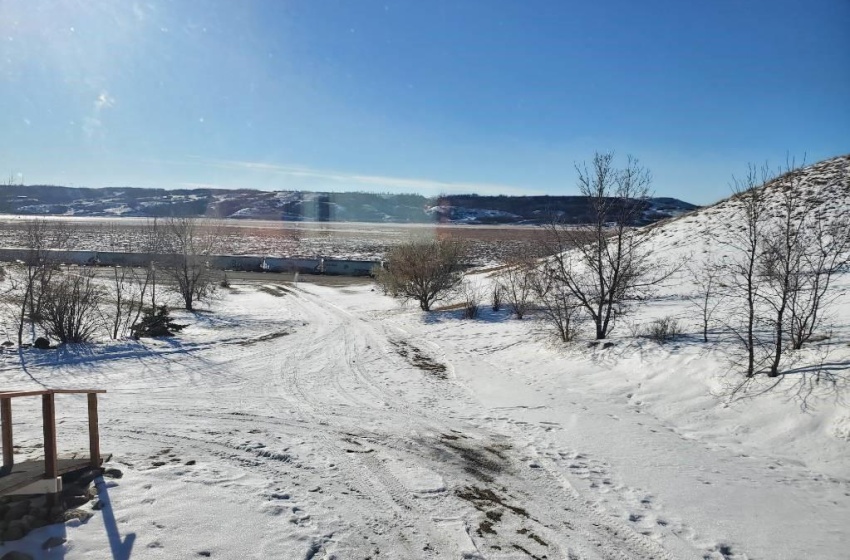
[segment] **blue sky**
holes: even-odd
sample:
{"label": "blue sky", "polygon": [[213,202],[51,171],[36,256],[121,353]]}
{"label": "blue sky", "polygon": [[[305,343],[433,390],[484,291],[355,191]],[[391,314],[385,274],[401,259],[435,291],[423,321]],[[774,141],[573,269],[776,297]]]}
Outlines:
{"label": "blue sky", "polygon": [[653,172],[656,194],[705,204],[726,196],[731,175],[744,172],[748,162],[782,164],[788,154],[811,162],[850,151],[850,3],[846,0],[713,0],[709,2],[662,0],[428,0],[277,0],[257,1],[0,0],[0,177],[23,177],[23,182],[91,186],[193,187],[204,186],[291,189],[528,194],[576,194],[574,163],[591,158],[595,150],[634,155]]}

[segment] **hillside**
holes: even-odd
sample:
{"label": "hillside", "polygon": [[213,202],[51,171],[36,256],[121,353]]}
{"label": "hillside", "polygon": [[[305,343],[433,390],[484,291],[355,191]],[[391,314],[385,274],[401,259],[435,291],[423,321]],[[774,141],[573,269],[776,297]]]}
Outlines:
{"label": "hillside", "polygon": [[[739,200],[734,195],[715,204],[697,209],[672,219],[658,222],[646,228],[645,233],[652,236],[655,249],[669,255],[722,258],[726,252],[724,245],[732,231],[740,206]],[[794,188],[798,189],[802,198],[814,204],[813,211],[829,219],[850,219],[850,154],[819,162],[803,168]],[[781,191],[786,184],[783,175],[760,187],[765,195],[769,214],[774,214],[780,202]]]}
{"label": "hillside", "polygon": [[[292,191],[269,192],[246,189],[239,190],[106,188],[98,189],[36,185],[0,186],[0,213],[30,215],[61,215],[83,217],[135,217],[177,215],[206,215],[224,218],[332,222],[421,223],[509,224],[516,223],[542,223],[554,214],[570,222],[581,222],[588,213],[587,199],[577,196],[500,196],[448,195],[436,198],[407,194],[380,194],[359,192],[331,193]],[[642,224],[675,216],[695,208],[692,204],[669,198],[652,198],[646,204]]]}

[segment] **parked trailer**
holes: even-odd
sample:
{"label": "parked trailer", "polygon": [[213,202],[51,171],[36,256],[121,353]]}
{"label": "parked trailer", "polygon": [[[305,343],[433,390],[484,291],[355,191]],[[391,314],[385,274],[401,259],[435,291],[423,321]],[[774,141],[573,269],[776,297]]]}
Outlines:
{"label": "parked trailer", "polygon": [[362,276],[369,276],[374,274],[374,269],[382,264],[378,261],[356,260],[345,260],[326,258],[322,260],[321,269],[322,273],[329,275]]}
{"label": "parked trailer", "polygon": [[262,271],[261,265],[264,257],[258,256],[226,256],[221,255],[217,256],[211,256],[209,260],[209,267],[220,270],[229,270],[247,272]]}
{"label": "parked trailer", "polygon": [[97,264],[101,266],[139,267],[147,267],[153,259],[152,255],[148,253],[107,252],[97,252]]}
{"label": "parked trailer", "polygon": [[282,273],[286,272],[291,273],[295,272],[313,274],[319,273],[320,259],[304,259],[276,257],[265,257],[261,266],[264,271],[278,273]]}
{"label": "parked trailer", "polygon": [[[218,255],[208,257],[207,262],[212,269],[251,272],[265,271],[279,273],[290,272],[350,276],[368,276],[374,273],[375,268],[384,265],[379,261],[338,259],[328,258],[314,259],[231,255]],[[152,262],[162,264],[181,260],[181,255],[171,255],[100,251],[71,251],[49,250],[47,260],[54,263],[87,266],[146,267]],[[32,253],[26,249],[14,248],[0,248],[0,261],[11,262],[28,260]]]}

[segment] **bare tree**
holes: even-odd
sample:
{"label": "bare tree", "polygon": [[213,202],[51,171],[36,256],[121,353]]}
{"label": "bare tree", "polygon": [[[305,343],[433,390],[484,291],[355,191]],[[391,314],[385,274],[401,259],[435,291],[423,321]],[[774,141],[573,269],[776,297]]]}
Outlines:
{"label": "bare tree", "polygon": [[771,311],[767,320],[772,326],[773,336],[768,376],[774,377],[778,376],[786,335],[787,319],[786,314],[794,294],[800,290],[803,273],[804,254],[808,250],[805,240],[812,206],[803,196],[800,179],[800,170],[791,164],[786,170],[785,175],[775,181],[773,188],[777,190],[778,204],[773,205],[771,217],[764,226],[760,241],[762,247],[759,253],[758,272],[763,278],[764,289],[761,297]]}
{"label": "bare tree", "polygon": [[68,271],[50,283],[44,294],[44,310],[41,322],[48,334],[64,343],[75,343],[88,342],[96,331],[99,324],[98,306],[103,295],[102,288],[95,282],[93,270],[81,268],[75,271]]}
{"label": "bare tree", "polygon": [[219,239],[214,222],[188,217],[168,218],[164,225],[162,238],[165,252],[160,267],[162,272],[171,282],[170,288],[181,297],[185,310],[193,311],[195,303],[204,300],[214,293],[216,286],[216,275],[209,262],[217,250]]}
{"label": "bare tree", "polygon": [[633,228],[640,223],[650,191],[651,177],[648,170],[640,166],[637,160],[629,156],[625,168],[615,169],[612,153],[596,153],[590,167],[585,164],[576,167],[579,175],[578,184],[582,195],[586,197],[590,209],[589,222],[581,225],[571,225],[555,220],[548,228],[549,249],[553,254],[553,280],[561,283],[594,322],[596,339],[604,339],[608,337],[617,319],[629,311],[630,305],[646,298],[654,288],[676,270],[675,266],[664,267],[651,260],[647,244],[650,240],[649,236],[638,233]]}
{"label": "bare tree", "polygon": [[164,237],[164,230],[157,217],[148,220],[142,229],[140,237],[141,249],[146,256],[145,277],[145,282],[148,287],[148,292],[150,299],[150,309],[157,309],[158,303],[157,298],[158,294],[157,289],[158,285],[157,278],[157,261],[161,261],[163,257],[165,242]]}
{"label": "bare tree", "polygon": [[66,245],[70,230],[61,222],[51,224],[43,218],[25,222],[22,234],[22,244],[25,252],[23,258],[14,265],[16,272],[13,281],[13,292],[17,301],[16,321],[18,346],[22,345],[24,329],[28,320],[32,326],[41,319],[44,296],[49,286],[55,269],[56,251]]}
{"label": "bare tree", "polygon": [[840,295],[834,288],[833,278],[837,273],[847,268],[850,263],[850,218],[844,216],[827,223],[824,215],[816,210],[812,215],[812,222],[807,231],[806,249],[803,254],[802,271],[796,278],[789,302],[790,313],[788,330],[792,349],[798,350],[813,337],[824,322],[825,309]]}
{"label": "bare tree", "polygon": [[823,324],[823,306],[834,299],[833,276],[847,264],[850,247],[850,220],[845,216],[832,216],[817,205],[821,203],[805,191],[804,171],[790,161],[776,178],[764,166],[759,174],[752,165],[745,180],[735,182],[735,195],[731,201],[737,204],[738,222],[723,242],[734,251],[724,266],[732,292],[745,307],[745,319],[741,327],[733,330],[747,351],[746,377],[750,378],[764,370],[770,378],[779,376],[783,356],[788,350],[801,348]]}
{"label": "bare tree", "polygon": [[415,240],[390,248],[385,257],[385,267],[376,271],[376,280],[387,294],[406,300],[416,300],[423,311],[429,311],[434,303],[447,297],[458,285],[462,279],[463,260],[466,252],[464,247],[460,242],[449,239],[435,239],[433,240]]}
{"label": "bare tree", "polygon": [[[131,266],[114,266],[111,271],[109,297],[111,305],[104,305],[100,307],[102,318],[112,339],[116,339],[127,334],[140,318],[151,281],[153,269],[149,266],[139,271]],[[121,250],[132,252],[137,246],[133,238],[128,238],[120,227],[115,223],[108,223],[104,235],[107,245],[111,250],[116,252]]]}
{"label": "bare tree", "polygon": [[497,283],[502,297],[510,310],[521,320],[527,313],[532,303],[533,289],[533,278],[535,274],[536,264],[535,260],[528,258],[514,257],[508,262],[506,268],[499,273]]}
{"label": "bare tree", "polygon": [[700,324],[704,343],[708,341],[709,330],[712,324],[714,315],[723,300],[720,290],[721,278],[721,270],[715,261],[710,260],[699,267],[687,266],[688,273],[696,288],[695,293],[689,298],[692,306],[700,313]]}
{"label": "bare tree", "polygon": [[735,205],[736,226],[721,240],[732,252],[732,256],[722,264],[724,277],[732,294],[737,296],[744,303],[744,320],[741,326],[729,325],[732,331],[742,343],[747,353],[746,357],[745,374],[747,378],[754,377],[756,370],[756,348],[762,344],[756,335],[758,304],[763,291],[762,279],[759,273],[759,264],[762,258],[762,245],[766,214],[768,209],[764,190],[759,187],[770,180],[771,174],[767,166],[763,166],[760,170],[751,164],[744,179],[733,178],[732,190],[734,194],[731,200]]}

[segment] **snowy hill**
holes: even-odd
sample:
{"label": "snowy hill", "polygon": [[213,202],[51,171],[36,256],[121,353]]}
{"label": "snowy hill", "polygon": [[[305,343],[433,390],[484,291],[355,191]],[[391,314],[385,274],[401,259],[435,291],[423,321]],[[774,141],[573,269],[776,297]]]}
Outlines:
{"label": "snowy hill", "polygon": [[[740,202],[737,197],[732,196],[715,204],[697,209],[675,218],[661,221],[646,228],[646,234],[652,236],[654,250],[660,253],[682,257],[693,255],[697,257],[701,255],[719,257],[723,254],[722,244],[728,239],[740,208]],[[850,217],[850,155],[844,155],[820,162],[803,168],[793,187],[799,190],[802,198],[814,204],[814,212],[822,214],[829,220]],[[781,175],[761,187],[765,195],[769,213],[775,213],[780,202],[781,189],[787,184]]]}
{"label": "snowy hill", "polygon": [[[158,189],[112,188],[97,189],[31,185],[0,186],[0,214],[57,215],[84,217],[137,217],[175,215],[196,216],[206,215],[224,218],[329,222],[500,224],[546,222],[553,213],[570,222],[580,222],[586,218],[588,210],[587,199],[579,196],[501,196],[449,195],[431,198],[420,195],[358,192],[336,193],[297,191],[270,192],[247,189],[230,190],[224,189]],[[646,201],[641,224],[650,223],[694,209],[694,205],[672,198],[653,198]]]}

